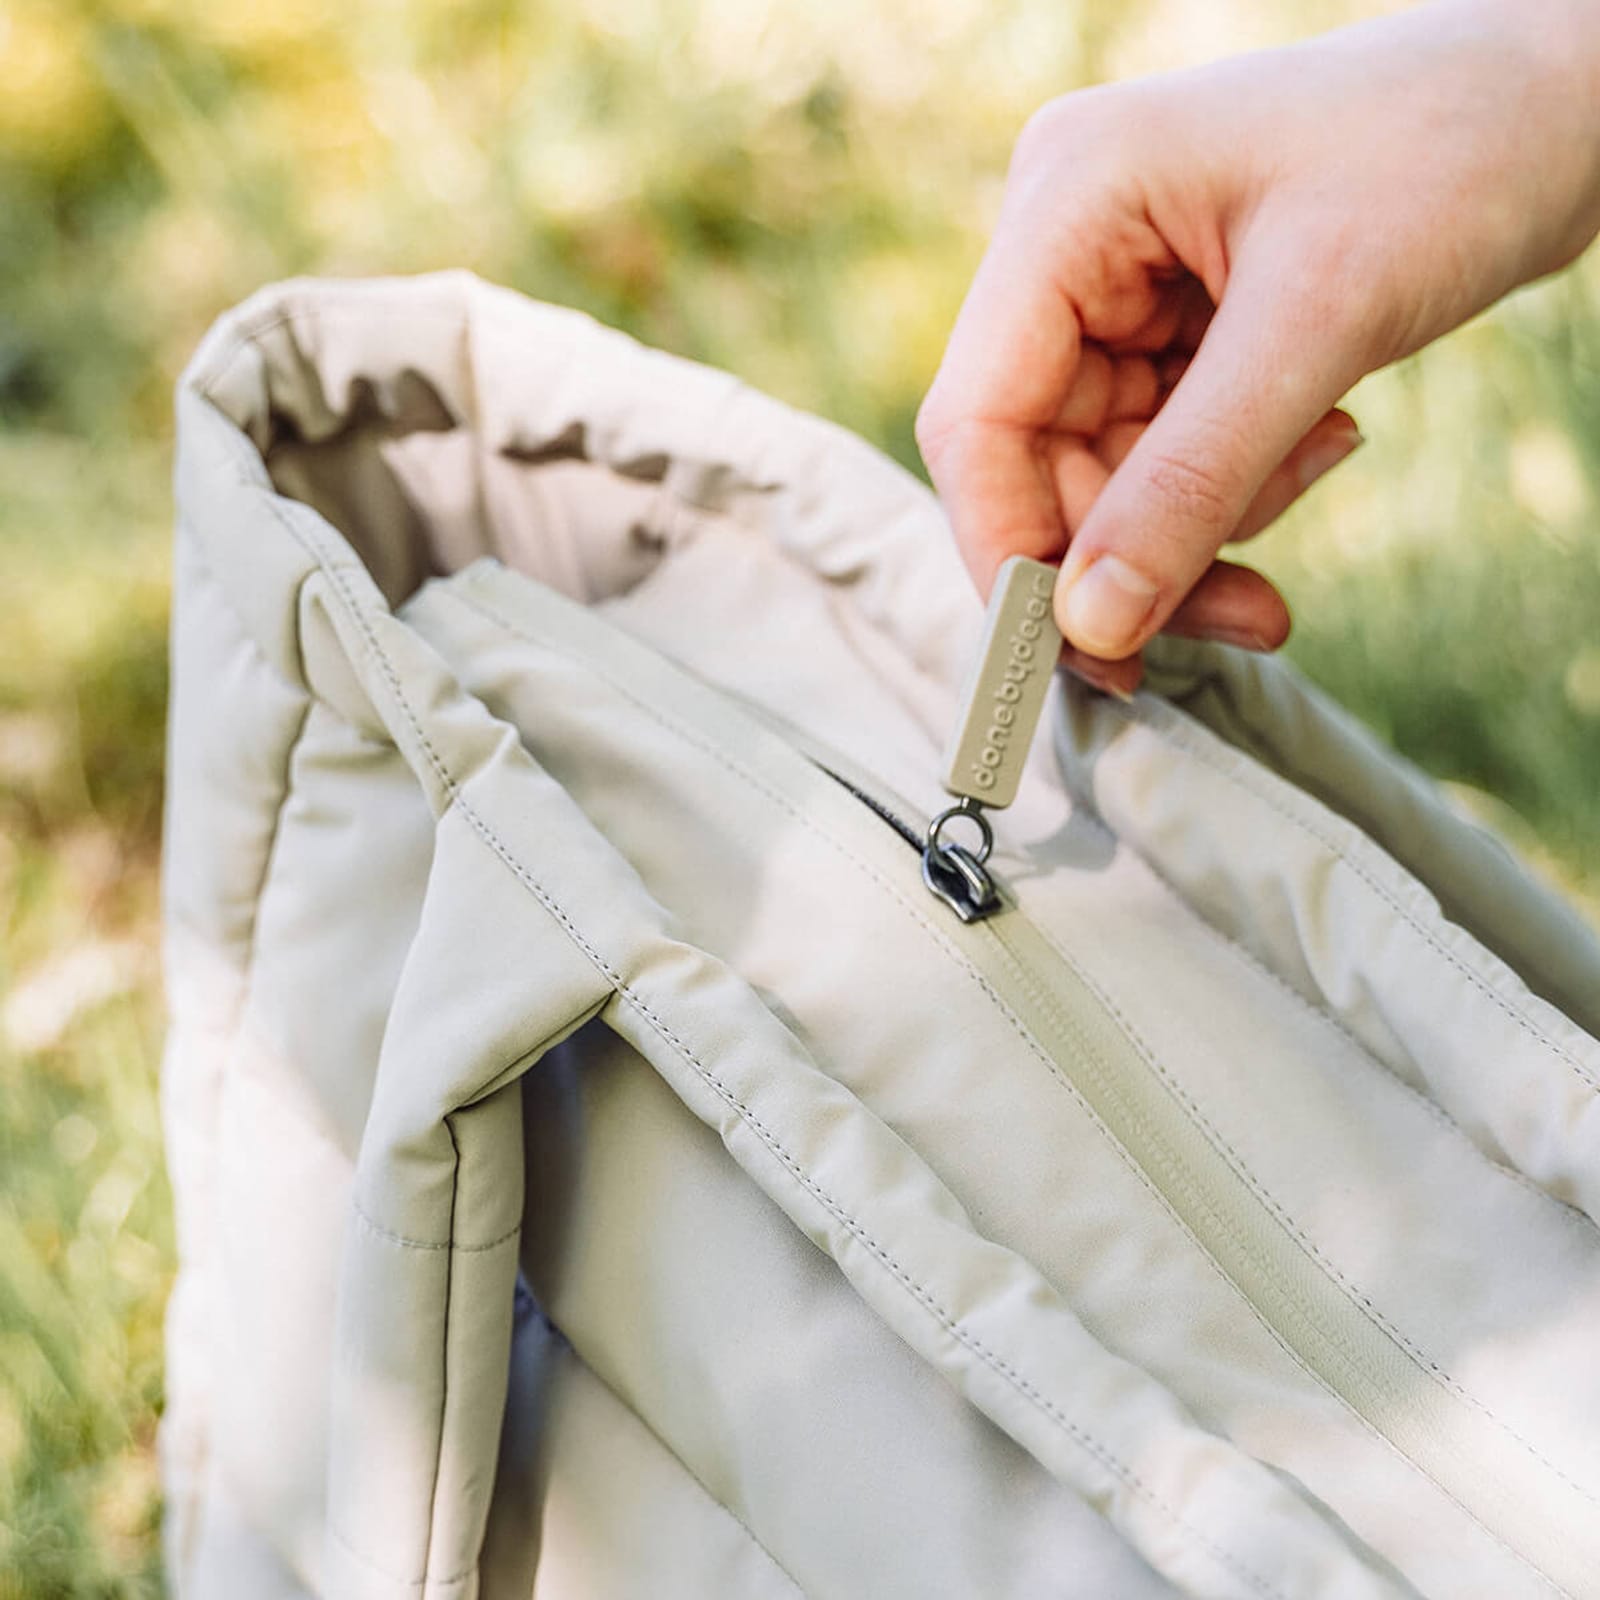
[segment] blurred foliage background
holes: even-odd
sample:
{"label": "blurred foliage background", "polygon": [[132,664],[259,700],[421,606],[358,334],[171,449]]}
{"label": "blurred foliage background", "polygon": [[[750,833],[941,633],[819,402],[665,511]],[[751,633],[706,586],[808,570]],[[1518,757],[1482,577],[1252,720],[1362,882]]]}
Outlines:
{"label": "blurred foliage background", "polygon": [[[861,430],[915,468],[910,423],[993,217],[1011,141],[1030,110],[1060,90],[1296,37],[1376,8],[1349,0],[533,0],[272,0],[0,0],[0,1113],[0,1599],[158,1594],[156,1424],[161,1399],[160,1320],[173,1260],[156,1102],[160,994],[155,950],[168,528],[169,393],[183,360],[213,316],[267,280],[294,273],[370,274],[462,265],[545,298],[567,301]],[[1509,834],[1591,908],[1600,890],[1600,265],[1591,260],[1361,388],[1353,404],[1372,442],[1256,549],[1297,606],[1294,654],[1306,669]]]}

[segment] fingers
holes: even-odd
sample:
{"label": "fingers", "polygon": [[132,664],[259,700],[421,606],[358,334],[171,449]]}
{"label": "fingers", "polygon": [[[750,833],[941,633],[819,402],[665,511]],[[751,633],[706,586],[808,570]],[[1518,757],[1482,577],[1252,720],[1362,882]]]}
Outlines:
{"label": "fingers", "polygon": [[1113,402],[1117,373],[1111,358],[1102,348],[1090,346],[1081,349],[1072,382],[1056,414],[1054,425],[1058,431],[1088,435],[1098,431],[1104,422]]}
{"label": "fingers", "polygon": [[[1365,441],[1353,417],[1341,410],[1333,410],[1320,419],[1271,474],[1251,502],[1239,524],[1228,537],[1228,542],[1241,542],[1254,537],[1272,523],[1311,486]],[[1092,443],[1093,454],[1104,469],[1105,478],[1123,463],[1149,424],[1142,419],[1111,422]],[[1086,520],[1086,507],[1077,515],[1068,512],[1068,528],[1075,530]]]}
{"label": "fingers", "polygon": [[[1108,469],[1085,439],[1071,438],[1059,442],[1046,456],[1065,530],[1060,541],[1063,547],[1068,533],[1082,526],[1109,477]],[[1063,551],[1059,546],[1043,554],[1042,559],[1056,559]]]}
{"label": "fingers", "polygon": [[1291,620],[1286,602],[1268,579],[1252,569],[1226,561],[1215,561],[1169,618],[1163,631],[1177,636],[1215,640],[1259,653],[1280,648],[1290,634]]}
{"label": "fingers", "polygon": [[1324,475],[1350,455],[1365,441],[1354,418],[1342,410],[1333,410],[1320,419],[1268,479],[1256,495],[1229,541],[1242,542],[1263,531]]}
{"label": "fingers", "polygon": [[1111,662],[1088,656],[1069,645],[1064,645],[1060,657],[1060,663],[1092,686],[1123,700],[1131,698],[1143,679],[1143,663],[1138,655]]}
{"label": "fingers", "polygon": [[1144,356],[1127,356],[1115,362],[1114,379],[1105,422],[1110,423],[1132,419],[1146,419],[1153,415],[1161,399],[1161,382],[1154,364]]}
{"label": "fingers", "polygon": [[[1323,328],[1308,328],[1280,287],[1283,276],[1258,269],[1254,281],[1240,269],[1236,274],[1195,355],[1151,423],[1128,444],[1126,431],[1107,448],[1127,448],[1070,544],[1056,591],[1056,614],[1070,643],[1089,654],[1111,660],[1130,656],[1163,627],[1247,516],[1274,516],[1304,485],[1359,442],[1352,428],[1331,421],[1324,436],[1312,430],[1348,382],[1331,361],[1319,367],[1315,351],[1331,342]],[[1281,463],[1288,469],[1264,501],[1257,501]]]}
{"label": "fingers", "polygon": [[1142,352],[1150,354],[1175,351],[1187,356],[1197,350],[1214,310],[1213,303],[1200,281],[1191,274],[1181,273],[1166,284],[1150,317],[1131,333],[1116,341],[1115,347],[1118,352]]}
{"label": "fingers", "polygon": [[1113,355],[1100,345],[1083,342],[1072,384],[1056,413],[1052,426],[1053,431],[1087,436],[1099,435],[1112,422],[1133,419],[1148,420],[1156,411],[1162,392],[1161,380],[1153,361],[1141,354]]}
{"label": "fingers", "polygon": [[[1061,506],[1050,468],[1030,431],[978,420],[958,422],[942,440],[937,455],[938,467],[929,466],[945,503],[955,540],[980,595],[987,598],[1000,564],[1016,552],[1042,560],[1059,561],[1067,539]],[[1078,503],[1085,507],[1095,490],[1085,483]]]}
{"label": "fingers", "polygon": [[[1257,571],[1230,562],[1216,561],[1172,614],[1163,631],[1174,636],[1214,640],[1258,653],[1280,649],[1290,633],[1291,620],[1287,605],[1272,583]],[[1123,699],[1137,690],[1143,675],[1142,658],[1137,654],[1110,661],[1089,655],[1068,644],[1063,647],[1061,663],[1093,686]]]}
{"label": "fingers", "polygon": [[[1016,250],[1003,227],[985,258],[960,313],[942,364],[917,419],[917,443],[950,516],[955,540],[981,592],[986,595],[1000,563],[1014,552],[1047,559],[1060,554],[1066,532],[1052,476],[1035,445],[1041,432],[1051,429],[1078,389],[1082,334],[1075,310],[1041,271],[1046,252]],[[1081,402],[1085,410],[1108,403],[1110,370],[1107,362],[1104,373],[1088,372]]]}
{"label": "fingers", "polygon": [[1041,553],[1053,559],[1061,554],[1067,538],[1081,526],[1119,459],[1124,438],[1129,449],[1161,401],[1160,379],[1153,364],[1143,356],[1112,357],[1098,347],[1085,344],[1072,387],[1057,414],[1053,429],[1037,441],[1056,493],[1062,529],[1056,548]]}

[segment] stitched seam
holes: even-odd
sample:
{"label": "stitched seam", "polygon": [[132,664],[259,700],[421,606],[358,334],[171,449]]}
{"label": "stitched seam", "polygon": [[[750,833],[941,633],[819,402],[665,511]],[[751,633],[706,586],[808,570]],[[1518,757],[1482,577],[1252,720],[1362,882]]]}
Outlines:
{"label": "stitched seam", "polygon": [[1600,1233],[1600,1224],[1554,1195],[1521,1170],[1493,1158],[1467,1132],[1448,1110],[1401,1074],[1380,1055],[1368,1049],[1335,1014],[1314,1002],[1241,942],[1197,912],[1194,923],[1205,936],[1238,957],[1303,1012],[1341,1038],[1362,1058],[1380,1071],[1484,1167],[1499,1178],[1516,1185],[1541,1202],[1544,1212],[1589,1236]]}
{"label": "stitched seam", "polygon": [[464,1244],[452,1241],[435,1241],[421,1240],[392,1231],[377,1221],[359,1204],[352,1200],[351,1205],[357,1221],[372,1233],[399,1247],[419,1252],[435,1252],[452,1251],[459,1254],[484,1253],[500,1247],[517,1236],[521,1230],[520,1222],[491,1240],[476,1244]]}
{"label": "stitched seam", "polygon": [[[1201,909],[1190,903],[1157,866],[1137,851],[1137,858],[1171,894],[1173,905],[1190,920],[1195,929],[1239,959],[1283,995],[1294,1007],[1342,1039],[1363,1062],[1378,1069],[1470,1154],[1497,1177],[1517,1185],[1541,1202],[1544,1212],[1588,1236],[1600,1232],[1600,1225],[1572,1206],[1559,1199],[1519,1169],[1496,1160],[1475,1141],[1445,1107],[1399,1073],[1394,1066],[1363,1044],[1335,1013],[1303,993],[1251,949],[1208,918]],[[1110,839],[1118,837],[1103,819],[1085,808],[1083,819]]]}
{"label": "stitched seam", "polygon": [[566,914],[468,803],[453,775],[430,743],[367,616],[345,584],[343,571],[322,556],[319,539],[297,527],[269,497],[265,503],[286,531],[324,566],[386,681],[396,705],[427,756],[439,780],[478,835],[559,923],[618,994],[642,1014],[657,1032],[725,1103],[735,1109],[791,1175],[868,1250],[950,1335],[982,1359],[1093,1458],[1257,1592],[1287,1600],[1280,1590],[1184,1519],[1128,1467],[945,1310],[924,1286],[918,1284],[860,1223],[809,1177],[771,1132],[691,1052],[609,966]]}
{"label": "stitched seam", "polygon": [[[1263,1329],[1310,1381],[1336,1401],[1373,1440],[1446,1499],[1493,1544],[1556,1592],[1572,1600],[1567,1591],[1485,1522],[1432,1474],[1380,1430],[1325,1374],[1315,1368],[1283,1331],[1266,1316],[1227,1269],[1206,1250],[1207,1257]],[[1190,1203],[1204,1212],[1214,1228],[1261,1270],[1271,1270],[1259,1247],[1231,1224],[1215,1203],[1194,1185],[1185,1185]],[[1318,1333],[1354,1367],[1361,1364],[1349,1339],[1329,1328],[1291,1287],[1281,1286],[1299,1320]],[[1016,978],[1074,1039],[1084,1054],[1097,1054],[1067,1018],[1047,989],[1030,979],[1008,947],[1004,946]],[[1130,1041],[1151,1066],[1153,1062],[1144,1052],[1143,1041],[1101,991],[1053,941],[1055,951],[1130,1036]],[[1152,1156],[1176,1183],[1172,1168],[1182,1157],[1159,1152]],[[1135,1126],[1148,1130],[1148,1120],[1135,1109],[1124,1105],[1124,1112]]]}
{"label": "stitched seam", "polygon": [[1089,1455],[1194,1538],[1224,1565],[1263,1594],[1280,1594],[1272,1584],[1200,1532],[1096,1438],[1066,1416],[1064,1412],[952,1314],[910,1274],[875,1236],[811,1177],[764,1122],[717,1077],[620,976],[611,969],[570,922],[527,878],[523,879],[566,925],[570,935],[614,984],[619,995],[649,1022],[655,1032],[741,1117],[798,1183],[891,1273],[895,1280],[953,1337],[1001,1374]]}
{"label": "stitched seam", "polygon": [[[1548,1459],[1516,1429],[1465,1388],[1403,1332],[1333,1263],[1276,1198],[1154,1053],[1118,1004],[1041,925],[1037,931],[1116,1021],[1141,1058],[1185,1109],[1213,1146],[1225,1154],[1228,1163],[1280,1225],[1366,1315],[1417,1364],[1429,1372],[1441,1385],[1516,1441],[1539,1464],[1591,1503],[1600,1504],[1592,1493]],[[1308,1322],[1352,1356],[1348,1344],[1306,1313]]]}
{"label": "stitched seam", "polygon": [[1544,1032],[1435,936],[1395,894],[1340,844],[1289,807],[1265,786],[1250,782],[1238,765],[1224,762],[1174,719],[1152,714],[1142,715],[1110,702],[1107,708],[1127,727],[1141,729],[1181,749],[1235,787],[1268,806],[1333,855],[1335,864],[1345,866],[1390,908],[1428,948],[1452,966],[1519,1029],[1572,1071],[1591,1092],[1600,1093],[1600,1081],[1565,1047]]}
{"label": "stitched seam", "polygon": [[1134,1159],[987,978],[898,887],[793,804],[781,791],[774,789],[693,730],[664,713],[588,659],[532,635],[483,605],[478,599],[447,588],[436,591],[474,609],[509,632],[583,667],[666,729],[704,753],[830,847],[857,872],[878,886],[928,938],[938,950],[979,989],[1021,1042],[1110,1145],[1130,1173],[1188,1237],[1219,1276],[1247,1300],[1139,1164]]}
{"label": "stitched seam", "polygon": [[1003,1376],[1088,1454],[1196,1540],[1222,1564],[1262,1594],[1280,1595],[1281,1591],[1234,1555],[1202,1534],[1094,1436],[1073,1421],[1011,1365],[943,1307],[854,1216],[816,1183],[751,1109],[740,1100],[600,958],[569,923],[569,932],[617,986],[619,995],[643,1015],[658,1035],[745,1121],[792,1176],[889,1271],[898,1283],[953,1337]]}
{"label": "stitched seam", "polygon": [[[1343,1405],[1366,1429],[1449,1500],[1493,1542],[1547,1583],[1554,1582],[1507,1542],[1384,1434],[1328,1380],[1316,1372],[1214,1257],[1181,1216],[1174,1205],[1133,1158],[1078,1089],[1057,1066],[979,972],[901,896],[897,888],[826,833],[811,819],[744,767],[727,757],[720,749],[646,701],[602,669],[545,638],[535,638],[477,595],[449,587],[436,591],[477,612],[511,634],[584,666],[664,727],[696,746],[831,845],[843,856],[884,888],[934,939],[950,958],[965,970],[1000,1008],[1034,1053],[1046,1064],[1053,1079],[1071,1096],[1145,1186],[1194,1243],[1211,1266],[1248,1307],[1254,1317],[1307,1375]],[[1041,929],[1052,949],[1098,999],[1139,1054],[1186,1107],[1213,1144],[1223,1152],[1254,1193],[1349,1296],[1361,1302],[1378,1326],[1406,1351],[1413,1361],[1433,1372],[1448,1387],[1520,1443],[1533,1458],[1587,1499],[1595,1498],[1531,1445],[1395,1330],[1365,1296],[1361,1295],[1295,1226],[1234,1151],[1187,1096],[1177,1089],[1126,1016],[1052,939]],[[1258,1251],[1204,1196],[1197,1196],[1217,1230],[1261,1264]],[[1302,1304],[1297,1303],[1304,1319],[1353,1364],[1360,1365],[1348,1339],[1325,1326]],[[1013,955],[1009,964],[1031,994],[1059,1019],[1059,1008],[1039,986],[1024,979]],[[1136,1126],[1148,1126],[1140,1113],[1129,1112]],[[1088,1043],[1080,1038],[1080,1046],[1089,1052]]]}

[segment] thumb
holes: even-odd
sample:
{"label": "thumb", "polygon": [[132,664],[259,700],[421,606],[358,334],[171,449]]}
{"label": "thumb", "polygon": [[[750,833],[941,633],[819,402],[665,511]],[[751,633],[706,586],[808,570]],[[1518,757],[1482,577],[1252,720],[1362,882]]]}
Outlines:
{"label": "thumb", "polygon": [[[1189,368],[1127,456],[1111,475],[1070,544],[1055,590],[1054,609],[1068,641],[1090,655],[1111,661],[1133,655],[1158,631],[1209,568],[1265,484],[1356,376],[1328,320],[1290,304],[1280,288],[1259,294],[1236,272]],[[1309,482],[1305,461],[1289,497]]]}

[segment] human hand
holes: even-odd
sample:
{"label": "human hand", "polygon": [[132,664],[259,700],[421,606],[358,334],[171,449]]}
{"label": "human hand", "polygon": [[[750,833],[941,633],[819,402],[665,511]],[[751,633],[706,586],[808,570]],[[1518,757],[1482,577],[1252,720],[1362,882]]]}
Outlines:
{"label": "human hand", "polygon": [[985,594],[1001,561],[1015,552],[1063,562],[1054,598],[1072,668],[1115,693],[1137,687],[1142,646],[1161,629],[1271,650],[1288,636],[1288,608],[1264,576],[1216,557],[1224,544],[1256,534],[1360,442],[1354,422],[1334,405],[1362,375],[1418,349],[1522,283],[1569,263],[1600,226],[1600,8],[1590,0],[1436,0],[1431,4],[1295,45],[1184,72],[1066,95],[1036,114],[1017,143],[1000,220],[918,419],[917,438],[973,579]]}

